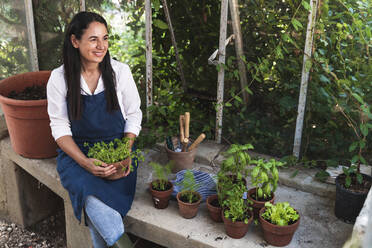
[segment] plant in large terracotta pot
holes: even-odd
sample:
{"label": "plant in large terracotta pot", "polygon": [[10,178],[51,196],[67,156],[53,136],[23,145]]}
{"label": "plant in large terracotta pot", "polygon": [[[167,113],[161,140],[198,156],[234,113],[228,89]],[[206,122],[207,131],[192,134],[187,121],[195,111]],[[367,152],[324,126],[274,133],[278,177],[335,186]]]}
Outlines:
{"label": "plant in large terracotta pot", "polygon": [[224,223],[226,234],[231,237],[238,239],[244,237],[248,230],[249,226],[253,219],[253,214],[250,206],[250,201],[245,201],[243,198],[246,188],[242,181],[240,181],[232,186],[232,188],[226,192],[227,197],[223,200],[223,207],[222,218]]}
{"label": "plant in large terracotta pot", "polygon": [[179,186],[181,190],[176,196],[179,208],[179,212],[181,216],[187,219],[189,219],[195,217],[198,211],[199,206],[202,199],[201,195],[196,191],[199,189],[199,184],[196,183],[193,172],[191,170],[187,170],[184,174],[184,176],[183,180],[178,183],[177,186]]}
{"label": "plant in large terracotta pot", "polygon": [[150,165],[155,173],[155,175],[156,179],[152,181],[149,185],[149,189],[152,196],[153,201],[154,205],[155,208],[162,209],[167,208],[169,203],[170,198],[173,191],[173,185],[168,179],[168,177],[171,172],[172,163],[171,162],[165,165],[162,165],[158,163],[152,162],[151,161]]}
{"label": "plant in large terracotta pot", "polygon": [[[90,144],[86,142],[83,147],[88,147],[87,157],[94,158],[103,162],[109,165],[113,165],[119,170],[114,174],[106,179],[114,180],[129,175],[130,171],[134,169],[131,163],[130,164],[131,159],[135,162],[135,166],[138,166],[138,161],[143,161],[144,157],[141,150],[137,149],[131,152],[130,145],[130,138],[124,137],[121,139],[115,139],[112,141],[107,143],[103,141]],[[101,166],[101,163],[99,161],[95,161],[96,166]]]}
{"label": "plant in large terracotta pot", "polygon": [[50,71],[40,71],[36,72],[29,72],[13,76],[0,81],[0,102],[4,114],[10,137],[12,147],[16,153],[28,158],[47,158],[57,156],[57,145],[51,134],[51,130],[49,125],[50,121],[47,111],[47,101],[46,96],[42,99],[26,98],[23,100],[13,99],[8,96],[12,93],[21,94],[29,87],[41,88],[45,91],[48,80],[50,76]]}
{"label": "plant in large terracotta pot", "polygon": [[372,130],[372,116],[369,103],[368,105],[359,94],[351,92],[352,97],[348,104],[348,109],[354,109],[357,114],[357,116],[348,115],[343,107],[337,105],[338,111],[342,113],[348,124],[352,129],[357,140],[352,143],[349,148],[349,151],[357,153],[351,158],[351,166],[343,169],[344,173],[337,176],[336,181],[336,191],[335,214],[338,218],[346,222],[355,222],[356,218],[359,214],[363,206],[364,202],[371,187],[372,181],[372,177],[368,175],[361,173],[360,168],[361,163],[368,164],[363,156],[364,152],[368,146],[367,137]]}
{"label": "plant in large terracotta pot", "polygon": [[275,195],[274,193],[276,190],[279,177],[278,171],[278,167],[283,165],[283,163],[275,160],[271,158],[268,162],[263,159],[259,159],[254,161],[255,165],[251,171],[250,176],[251,174],[251,182],[254,187],[248,191],[248,197],[253,203],[253,211],[256,219],[258,218],[258,214],[260,210],[264,206],[266,202],[274,202]]}
{"label": "plant in large terracotta pot", "polygon": [[292,208],[288,202],[280,202],[273,204],[266,202],[265,207],[261,209],[259,214],[259,218],[264,234],[264,238],[270,245],[277,246],[284,246],[288,245],[291,241],[294,234],[298,227],[300,222],[300,218],[299,214],[296,210]]}

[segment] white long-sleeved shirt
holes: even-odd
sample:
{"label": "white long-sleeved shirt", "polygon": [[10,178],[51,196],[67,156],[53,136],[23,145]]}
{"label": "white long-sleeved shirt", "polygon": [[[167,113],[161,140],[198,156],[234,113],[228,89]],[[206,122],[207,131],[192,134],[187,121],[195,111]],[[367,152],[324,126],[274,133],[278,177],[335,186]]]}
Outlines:
{"label": "white long-sleeved shirt", "polygon": [[[125,133],[134,133],[137,137],[141,129],[142,113],[140,109],[141,102],[137,88],[130,70],[129,66],[115,60],[111,60],[112,67],[116,75],[116,88],[119,105],[123,116],[126,121],[125,127],[123,131]],[[50,125],[54,139],[56,140],[61,137],[67,135],[72,136],[71,128],[71,124],[68,117],[67,104],[66,98],[67,94],[67,87],[64,76],[64,69],[63,65],[52,71],[47,86],[48,113],[50,118]],[[97,87],[93,94],[91,92],[82,75],[81,78],[81,94],[85,95],[95,95],[105,90],[102,76],[99,78]]]}

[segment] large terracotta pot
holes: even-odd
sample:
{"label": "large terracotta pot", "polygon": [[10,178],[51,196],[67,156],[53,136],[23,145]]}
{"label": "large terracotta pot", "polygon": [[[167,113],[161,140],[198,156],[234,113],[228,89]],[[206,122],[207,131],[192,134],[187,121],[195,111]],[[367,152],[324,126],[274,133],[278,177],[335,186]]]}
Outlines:
{"label": "large terracotta pot", "polygon": [[[280,247],[288,245],[291,241],[295,232],[297,229],[299,225],[300,221],[300,216],[299,218],[296,222],[290,225],[286,226],[281,226],[275,225],[262,218],[262,215],[266,209],[262,208],[259,213],[259,220],[261,224],[263,231],[264,235],[264,239],[271,245]],[[297,213],[299,212],[296,209]]]}
{"label": "large terracotta pot", "polygon": [[29,72],[13,76],[0,81],[0,101],[8,129],[12,146],[15,152],[27,158],[47,158],[56,156],[57,145],[52,136],[51,133],[49,117],[47,113],[47,100],[18,100],[7,98],[8,94],[13,90],[17,92],[23,91],[27,87],[34,85],[41,85],[46,86],[48,80],[50,76],[50,71],[41,71],[37,72]]}

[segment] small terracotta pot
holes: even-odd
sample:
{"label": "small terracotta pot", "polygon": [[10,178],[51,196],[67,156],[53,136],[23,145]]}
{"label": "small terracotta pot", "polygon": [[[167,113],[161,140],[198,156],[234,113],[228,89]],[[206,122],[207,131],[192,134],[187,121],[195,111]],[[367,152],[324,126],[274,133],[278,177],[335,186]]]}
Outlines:
{"label": "small terracotta pot", "polygon": [[273,198],[269,201],[260,201],[256,200],[251,196],[256,193],[256,188],[255,188],[248,190],[247,198],[253,202],[252,208],[253,207],[254,218],[257,219],[259,214],[259,211],[264,207],[266,202],[269,202],[273,204],[275,199],[275,195],[276,194],[272,193]]}
{"label": "small terracotta pot", "polygon": [[249,225],[252,223],[253,219],[253,214],[250,210],[250,213],[249,211],[250,217],[247,224],[246,224],[242,221],[237,221],[233,222],[233,221],[227,218],[225,218],[223,211],[221,212],[222,220],[223,220],[226,233],[229,237],[237,239],[243,238],[248,231]]}
{"label": "small terracotta pot", "polygon": [[130,173],[130,166],[129,162],[130,158],[128,156],[128,158],[122,161],[116,162],[117,163],[107,164],[109,165],[113,165],[117,168],[117,172],[109,177],[108,179],[113,180],[119,179],[128,176]]}
{"label": "small terracotta pot", "polygon": [[[171,169],[172,173],[176,173],[179,171],[187,169],[192,169],[192,167],[195,157],[197,149],[197,147],[190,151],[184,152],[178,152],[172,151],[167,148],[167,145],[165,145],[165,149],[169,160],[174,162],[174,163]],[[172,141],[174,145],[175,148],[177,144],[177,138],[173,138]],[[191,139],[189,143],[190,145],[191,141]]]}
{"label": "small terracotta pot", "polygon": [[197,195],[198,195],[199,199],[197,202],[193,203],[188,203],[181,201],[180,196],[181,196],[181,192],[180,191],[177,195],[177,199],[179,208],[179,212],[181,216],[187,219],[189,219],[195,217],[197,214],[198,209],[202,199],[201,195],[197,192],[193,192]]}
{"label": "small terracotta pot", "polygon": [[29,72],[13,76],[0,81],[0,102],[4,114],[10,137],[12,147],[16,153],[28,158],[49,158],[57,155],[57,145],[51,134],[51,130],[49,125],[50,121],[47,111],[47,99],[37,100],[19,100],[8,98],[9,93],[12,91],[21,92],[27,87],[35,85],[46,86],[48,80],[50,76],[51,71],[39,71],[37,72]]}
{"label": "small terracotta pot", "polygon": [[174,188],[172,183],[168,181],[168,185],[172,186],[171,187],[171,188],[165,191],[159,191],[154,189],[153,190],[152,183],[153,182],[149,183],[149,189],[152,196],[154,207],[158,209],[164,209],[168,207],[169,201]]}
{"label": "small terracotta pot", "polygon": [[214,200],[218,200],[218,196],[216,194],[208,197],[206,203],[207,203],[207,207],[211,218],[216,222],[222,222],[222,216],[221,211],[222,213],[222,208],[220,207],[216,207],[211,204]]}
{"label": "small terracotta pot", "polygon": [[[267,221],[261,216],[264,212],[267,209],[263,208],[262,208],[259,213],[259,220],[261,224],[263,231],[264,235],[264,239],[271,245],[276,246],[284,246],[288,245],[291,241],[295,232],[297,229],[300,223],[300,216],[299,218],[296,222],[290,225],[286,226],[281,226],[275,225]],[[296,212],[298,213],[297,209]]]}

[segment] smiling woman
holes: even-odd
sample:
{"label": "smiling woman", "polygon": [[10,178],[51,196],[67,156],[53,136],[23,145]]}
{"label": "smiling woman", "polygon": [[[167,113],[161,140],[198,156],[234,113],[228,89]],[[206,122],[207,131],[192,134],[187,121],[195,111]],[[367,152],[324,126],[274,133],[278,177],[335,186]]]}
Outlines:
{"label": "smiling woman", "polygon": [[[73,18],[66,31],[63,49],[63,65],[52,71],[47,87],[48,111],[53,136],[59,146],[57,161],[57,169],[63,186],[68,190],[76,218],[81,222],[81,213],[84,207],[86,215],[86,223],[90,229],[94,247],[130,247],[130,240],[124,232],[124,227],[122,219],[130,209],[134,196],[137,175],[136,166],[128,175],[123,173],[116,167],[87,156],[89,146],[99,142],[108,143],[116,139],[129,138],[128,154],[132,151],[133,143],[141,128],[142,113],[140,109],[140,98],[130,70],[127,65],[111,59],[108,48],[108,35],[107,24],[103,17],[95,13],[89,12],[80,12]],[[128,159],[123,166],[129,166],[132,161]]]}

